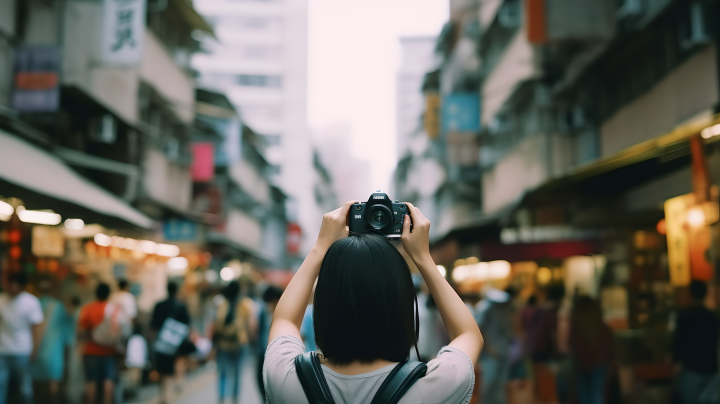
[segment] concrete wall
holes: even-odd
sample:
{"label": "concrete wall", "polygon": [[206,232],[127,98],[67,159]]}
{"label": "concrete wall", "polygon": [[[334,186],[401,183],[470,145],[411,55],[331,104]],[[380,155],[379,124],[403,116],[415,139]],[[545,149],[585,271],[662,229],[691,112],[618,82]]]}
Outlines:
{"label": "concrete wall", "polygon": [[15,35],[15,0],[0,0],[0,105],[9,106],[12,87],[13,55],[13,48],[6,38],[11,37]]}
{"label": "concrete wall", "polygon": [[483,209],[486,214],[496,212],[516,201],[523,195],[525,191],[539,185],[548,178],[547,167],[547,153],[548,137],[540,135],[536,135],[527,138],[513,147],[493,168],[486,170],[483,174]]}
{"label": "concrete wall", "polygon": [[524,29],[519,29],[490,74],[485,80],[481,92],[482,102],[481,121],[482,125],[488,125],[520,83],[534,76],[536,70],[534,66],[533,50],[526,38],[526,33]]}
{"label": "concrete wall", "polygon": [[229,209],[227,217],[226,234],[229,239],[239,244],[255,251],[259,251],[261,246],[262,228],[256,219],[241,211],[236,209]]}
{"label": "concrete wall", "polygon": [[149,147],[146,151],[143,165],[145,174],[143,181],[145,192],[150,198],[167,206],[183,212],[189,210],[192,191],[192,181],[188,169],[173,163],[168,160],[162,151]]}
{"label": "concrete wall", "polygon": [[712,109],[718,101],[718,88],[714,45],[708,47],[685,62],[643,95],[627,105],[604,122],[601,127],[601,156],[607,156],[616,153],[628,147],[668,132],[687,120]]}

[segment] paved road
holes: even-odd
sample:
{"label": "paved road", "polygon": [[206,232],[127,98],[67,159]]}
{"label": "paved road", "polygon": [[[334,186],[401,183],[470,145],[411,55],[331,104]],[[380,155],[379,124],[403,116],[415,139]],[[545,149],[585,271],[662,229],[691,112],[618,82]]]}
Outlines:
{"label": "paved road", "polygon": [[[171,399],[172,404],[218,404],[217,387],[217,377],[214,370],[209,370],[188,379],[180,396],[176,396]],[[260,395],[256,380],[256,357],[251,354],[247,354],[243,359],[242,365],[240,398],[238,403],[231,403],[231,399],[226,399],[224,404],[263,404],[264,400]],[[157,404],[157,397],[142,402],[142,404]]]}

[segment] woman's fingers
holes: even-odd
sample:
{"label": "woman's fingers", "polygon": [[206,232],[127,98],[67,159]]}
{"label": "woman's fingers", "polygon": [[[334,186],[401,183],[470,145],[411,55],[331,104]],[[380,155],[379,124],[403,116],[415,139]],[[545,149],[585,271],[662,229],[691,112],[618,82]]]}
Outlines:
{"label": "woman's fingers", "polygon": [[405,215],[404,218],[403,227],[403,231],[401,235],[401,237],[410,237],[411,218],[409,215]]}

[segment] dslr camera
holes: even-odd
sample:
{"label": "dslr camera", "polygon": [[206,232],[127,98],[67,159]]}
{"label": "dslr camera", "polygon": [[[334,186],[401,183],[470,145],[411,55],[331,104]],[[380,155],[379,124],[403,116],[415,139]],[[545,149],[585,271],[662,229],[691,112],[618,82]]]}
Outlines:
{"label": "dslr camera", "polygon": [[391,201],[387,194],[381,191],[377,191],[370,196],[367,202],[362,202],[353,204],[349,213],[349,231],[357,233],[371,233],[381,235],[387,238],[398,238],[402,235],[403,227],[404,217],[409,214],[409,210],[408,206],[397,201]]}

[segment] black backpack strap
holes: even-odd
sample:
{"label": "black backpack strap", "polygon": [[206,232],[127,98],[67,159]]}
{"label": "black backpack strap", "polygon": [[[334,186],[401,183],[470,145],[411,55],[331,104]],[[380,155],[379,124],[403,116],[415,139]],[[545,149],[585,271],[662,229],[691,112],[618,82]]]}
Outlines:
{"label": "black backpack strap", "polygon": [[309,352],[299,355],[295,359],[295,369],[309,403],[314,404],[335,404],[333,399],[327,382],[324,375],[316,352]]}
{"label": "black backpack strap", "polygon": [[427,369],[426,363],[415,361],[407,361],[399,364],[394,368],[385,380],[372,400],[371,404],[397,404],[404,395],[417,380],[425,376]]}

